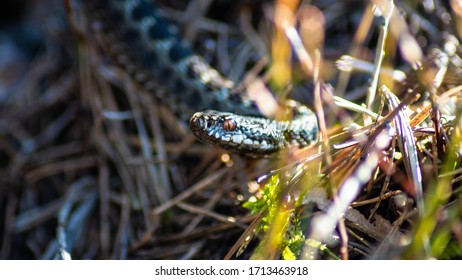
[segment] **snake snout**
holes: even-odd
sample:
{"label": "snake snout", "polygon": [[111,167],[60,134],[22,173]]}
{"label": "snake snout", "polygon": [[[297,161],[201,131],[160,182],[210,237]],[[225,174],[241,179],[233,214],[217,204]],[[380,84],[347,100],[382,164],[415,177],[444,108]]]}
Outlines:
{"label": "snake snout", "polygon": [[210,143],[212,139],[211,140],[210,132],[213,131],[216,124],[216,120],[208,114],[205,112],[198,112],[193,115],[190,120],[190,129],[199,141],[206,143]]}
{"label": "snake snout", "polygon": [[210,118],[205,115],[201,113],[196,113],[191,117],[190,122],[190,128],[193,132],[196,131],[200,130],[204,130],[208,129],[211,125],[211,121]]}

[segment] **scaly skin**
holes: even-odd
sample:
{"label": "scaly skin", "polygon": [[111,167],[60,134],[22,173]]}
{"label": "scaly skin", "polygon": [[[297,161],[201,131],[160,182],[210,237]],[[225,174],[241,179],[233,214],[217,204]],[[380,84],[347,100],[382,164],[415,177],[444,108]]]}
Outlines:
{"label": "scaly skin", "polygon": [[190,121],[191,130],[200,141],[218,146],[231,152],[253,157],[269,157],[289,145],[306,146],[316,141],[318,130],[316,117],[311,110],[291,100],[287,101],[293,111],[294,119],[290,121],[277,121],[266,118],[246,93],[235,90],[233,82],[225,78],[209,65],[200,56],[195,54],[187,43],[181,40],[177,28],[162,16],[155,5],[145,0],[80,0],[88,15],[100,24],[108,53],[114,62],[122,66],[133,79],[145,89],[155,95],[157,99],[168,107],[185,122]]}

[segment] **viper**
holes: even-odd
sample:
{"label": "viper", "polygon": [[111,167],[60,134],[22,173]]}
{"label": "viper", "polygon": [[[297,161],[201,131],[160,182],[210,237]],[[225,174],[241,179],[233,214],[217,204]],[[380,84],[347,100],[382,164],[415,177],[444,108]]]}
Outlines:
{"label": "viper", "polygon": [[290,145],[302,147],[316,142],[318,137],[318,128],[316,116],[310,109],[292,100],[285,100],[282,105],[291,111],[291,120],[277,120],[266,117],[246,91],[237,89],[233,82],[223,76],[206,62],[204,58],[194,52],[191,46],[182,39],[178,28],[163,16],[159,8],[152,1],[142,0],[80,0],[89,19],[96,21],[100,26],[108,55],[114,62],[122,67],[141,87],[150,92],[184,122],[188,122],[192,133],[202,142],[220,147],[228,151],[251,157],[271,157]]}

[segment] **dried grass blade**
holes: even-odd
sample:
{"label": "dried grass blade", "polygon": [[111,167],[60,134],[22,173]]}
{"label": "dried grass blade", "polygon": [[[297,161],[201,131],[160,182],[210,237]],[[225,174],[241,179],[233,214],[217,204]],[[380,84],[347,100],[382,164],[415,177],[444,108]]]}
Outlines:
{"label": "dried grass blade", "polygon": [[[341,219],[346,218],[344,213],[347,213],[350,206],[360,192],[363,185],[369,180],[376,169],[382,157],[382,152],[390,145],[390,130],[385,126],[376,136],[371,138],[364,150],[368,155],[355,169],[352,175],[344,180],[337,194],[337,199],[328,206],[325,214],[320,215],[314,218],[311,224],[312,231],[309,238],[314,240],[325,241],[331,234]],[[305,246],[302,256],[309,256],[316,255],[312,248]]]}
{"label": "dried grass blade", "polygon": [[[413,191],[420,214],[423,214],[424,203],[423,200],[422,181],[422,177],[415,140],[409,118],[404,109],[400,109],[400,110],[394,119],[394,123],[397,134],[398,146],[403,155],[403,160],[407,174],[412,184]],[[390,110],[394,110],[399,107],[400,101],[386,86],[382,86],[380,91],[386,99]]]}

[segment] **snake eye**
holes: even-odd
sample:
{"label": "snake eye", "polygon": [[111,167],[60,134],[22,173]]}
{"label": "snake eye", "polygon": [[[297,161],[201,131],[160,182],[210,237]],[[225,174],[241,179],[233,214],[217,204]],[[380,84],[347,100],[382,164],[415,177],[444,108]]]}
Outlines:
{"label": "snake eye", "polygon": [[230,118],[231,119],[225,119],[223,123],[223,129],[227,131],[231,131],[235,129],[237,124],[236,125],[236,121],[234,119]]}

